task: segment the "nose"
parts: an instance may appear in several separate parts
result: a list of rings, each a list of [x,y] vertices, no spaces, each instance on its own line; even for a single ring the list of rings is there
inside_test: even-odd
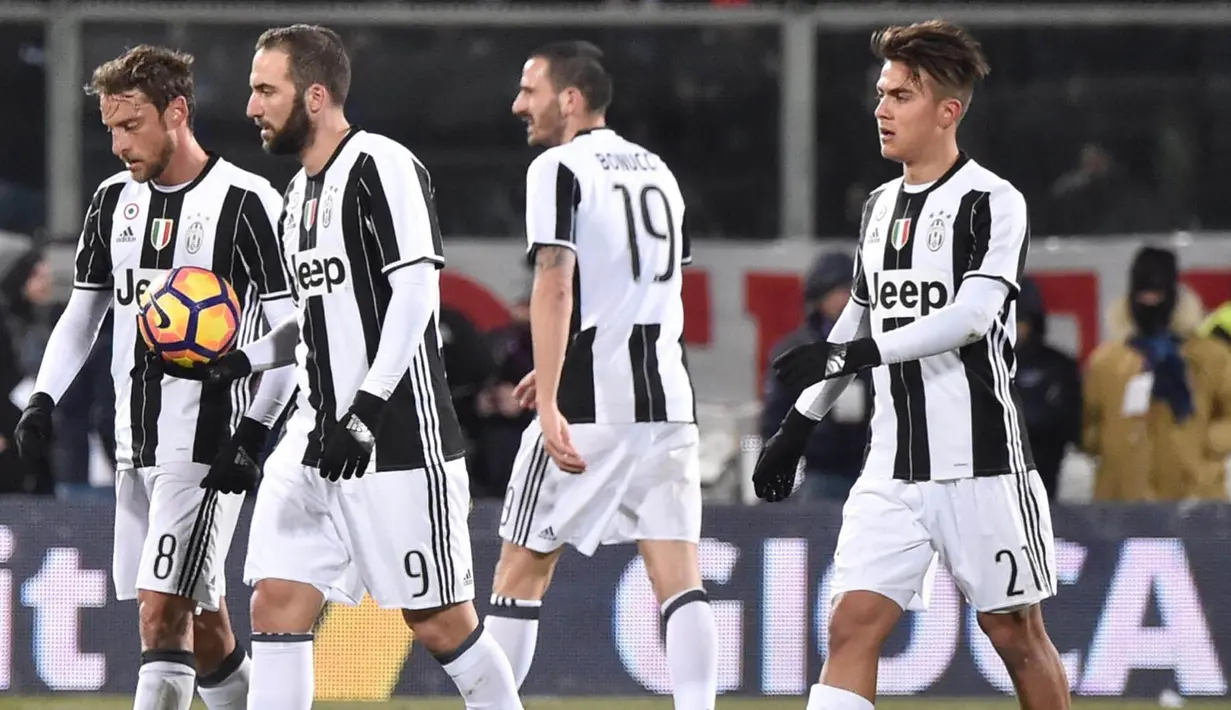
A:
[[[260,110],[258,97],[255,92],[251,94],[246,107],[246,114],[248,118],[255,119],[261,114]]]
[[[115,156],[122,159],[123,155],[130,146],[131,142],[122,131],[113,131],[111,135],[112,151]]]
[[[525,103],[524,97],[518,95],[512,103],[511,110],[514,115],[519,116],[525,113]]]
[[[888,97],[886,96],[880,98],[877,103],[874,114],[877,119],[887,120],[891,118],[888,102]]]

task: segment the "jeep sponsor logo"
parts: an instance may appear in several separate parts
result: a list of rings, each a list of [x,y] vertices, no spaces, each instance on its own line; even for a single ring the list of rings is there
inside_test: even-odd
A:
[[[949,304],[950,296],[947,286],[942,281],[926,279],[925,274],[919,271],[907,269],[873,272],[870,291],[871,305],[883,317],[923,317],[936,310]]]
[[[160,269],[125,269],[124,281],[116,289],[115,296],[117,305],[124,307],[139,306],[139,300],[153,282],[167,272]]]
[[[331,294],[336,290],[348,288],[347,264],[340,256],[318,249],[310,249],[292,255],[295,280],[303,297],[317,296]]]

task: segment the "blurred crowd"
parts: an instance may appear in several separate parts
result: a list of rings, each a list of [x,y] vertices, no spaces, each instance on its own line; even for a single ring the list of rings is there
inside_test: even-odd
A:
[[[1127,279],[1128,292],[1110,306],[1107,335],[1083,365],[1047,343],[1047,312],[1038,288],[1029,277],[1023,279],[1017,303],[1016,385],[1035,462],[1050,497],[1055,501],[1065,458],[1074,452],[1096,461],[1092,500],[1128,502],[1202,500],[1227,500],[1227,466],[1231,451],[1231,303],[1205,315],[1199,297],[1180,282],[1176,253],[1166,249],[1143,247],[1136,253]],[[806,451],[804,498],[844,499],[860,471],[872,408],[868,375],[855,380],[816,429]],[[851,295],[851,258],[835,251],[819,255],[803,279],[806,309],[801,326],[774,346],[769,360],[792,346],[824,339]],[[764,384],[761,437],[771,437],[797,397],[770,375]]]

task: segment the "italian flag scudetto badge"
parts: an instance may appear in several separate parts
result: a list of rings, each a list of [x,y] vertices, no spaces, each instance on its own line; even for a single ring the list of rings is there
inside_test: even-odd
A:
[[[910,236],[910,229],[912,220],[909,218],[899,218],[893,223],[890,240],[894,248],[900,250],[908,243]]]

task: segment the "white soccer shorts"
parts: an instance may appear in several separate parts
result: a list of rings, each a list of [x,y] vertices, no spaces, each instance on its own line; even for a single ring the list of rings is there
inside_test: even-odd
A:
[[[504,502],[499,531],[502,539],[538,552],[551,552],[567,543],[589,557],[602,545],[645,540],[681,540],[697,543],[701,527],[701,497],[698,428],[692,423],[571,424],[572,443],[586,464],[585,473],[571,474],[560,470],[545,452],[538,418],[524,431]]]
[[[208,471],[208,465],[189,463],[172,463],[153,467],[118,471],[116,479],[116,509],[113,561],[113,579],[118,600],[136,599],[138,589],[166,593],[196,600],[202,608],[215,612],[226,592],[225,564],[244,497],[236,494],[222,494],[200,488],[200,483]]]
[[[474,583],[468,522],[470,502],[468,474],[464,458],[448,462],[442,468],[369,473],[361,478],[331,482],[321,478],[317,468],[302,465],[301,457],[307,443],[304,435],[287,434],[269,457],[253,513],[244,577],[250,586],[263,579],[282,579],[314,585],[331,601],[357,606],[366,592],[383,608],[430,609],[474,599]]]
[[[897,602],[904,609],[917,607],[914,602],[928,597],[925,583],[934,555],[938,556],[969,603],[980,612],[1008,611],[1037,603],[1054,595],[1057,588],[1054,540],[1047,495],[1037,472],[1022,475],[1007,475],[914,483],[863,476],[856,482],[843,509],[843,521],[836,549],[831,603],[840,593],[856,590],[875,591]]]

